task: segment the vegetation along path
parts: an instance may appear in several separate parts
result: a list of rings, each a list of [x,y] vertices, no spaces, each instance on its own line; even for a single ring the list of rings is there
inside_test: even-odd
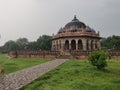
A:
[[[9,74],[4,76],[4,79],[3,77],[1,81],[0,79],[0,90],[18,90],[29,83],[36,79],[40,76],[51,70],[60,65],[66,61],[68,60],[66,59],[57,59],[55,60],[54,60],[47,62],[46,63],[31,67],[32,68],[29,68],[22,70],[12,73]]]

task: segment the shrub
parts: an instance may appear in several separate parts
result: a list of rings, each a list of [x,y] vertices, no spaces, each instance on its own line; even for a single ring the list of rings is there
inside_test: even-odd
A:
[[[101,50],[97,50],[99,51],[95,51],[91,53],[90,52],[88,59],[92,65],[97,67],[97,69],[104,69],[107,65],[107,64],[106,60],[108,56],[108,52]]]

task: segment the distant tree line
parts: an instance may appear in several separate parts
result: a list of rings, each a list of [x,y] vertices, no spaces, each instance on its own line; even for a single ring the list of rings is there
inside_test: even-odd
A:
[[[120,36],[116,36],[114,35],[106,38],[104,38],[101,40],[101,44],[102,48],[106,49],[115,50],[120,50]]]
[[[1,47],[0,48],[1,52],[7,53],[8,52],[13,51],[28,50],[51,50],[52,41],[51,43],[52,39],[52,37],[48,35],[43,35],[39,37],[36,41],[30,42],[29,42],[27,38],[20,38],[15,41],[11,40],[10,40],[7,42]]]
[[[40,36],[36,41],[29,42],[27,38],[20,38],[15,41],[11,40],[10,40],[7,42],[1,47],[0,48],[0,52],[2,52],[6,53],[12,51],[27,50],[51,50],[52,42],[52,37],[48,35],[44,35]],[[115,35],[105,38],[101,39],[101,47],[105,49],[116,50],[120,50],[120,36],[116,36]]]

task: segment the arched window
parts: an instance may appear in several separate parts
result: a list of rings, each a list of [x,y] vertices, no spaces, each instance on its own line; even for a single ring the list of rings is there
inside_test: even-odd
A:
[[[69,50],[69,41],[67,39],[65,42],[65,50]]]
[[[76,42],[77,41],[73,40],[71,42],[71,50],[76,50]]]
[[[78,40],[78,50],[82,50],[83,49],[82,40]]]

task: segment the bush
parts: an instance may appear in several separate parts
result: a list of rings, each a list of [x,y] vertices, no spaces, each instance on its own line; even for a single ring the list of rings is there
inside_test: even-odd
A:
[[[97,69],[104,69],[107,65],[107,64],[106,60],[108,56],[108,52],[101,50],[97,50],[99,51],[95,51],[90,54],[89,55],[88,59],[92,65],[97,67]]]

